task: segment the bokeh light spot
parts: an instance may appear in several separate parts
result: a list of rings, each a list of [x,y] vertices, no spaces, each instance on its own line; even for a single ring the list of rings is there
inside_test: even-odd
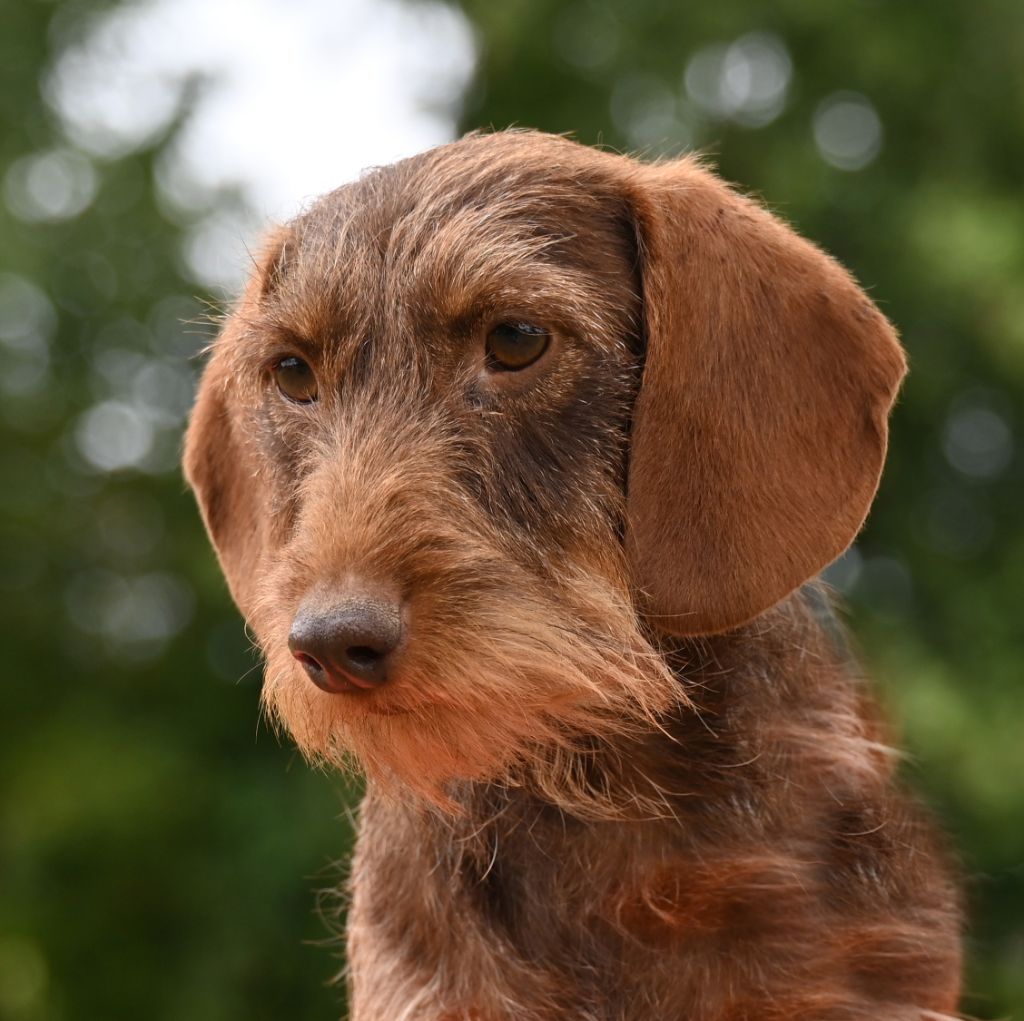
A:
[[[103,567],[81,572],[72,579],[65,590],[65,603],[72,621],[84,633],[106,637],[114,651],[124,653],[134,658],[147,658],[159,654],[168,639],[179,633],[191,619],[195,601],[191,588],[178,576],[165,571],[132,576],[122,575]]]
[[[78,450],[90,466],[101,471],[110,472],[140,466],[152,448],[154,437],[153,427],[144,415],[132,405],[115,400],[98,403],[83,414],[76,427],[75,434]]]
[[[860,170],[872,162],[881,151],[883,138],[882,122],[873,105],[865,96],[854,92],[837,92],[828,96],[819,104],[813,119],[813,136],[821,156],[831,165],[847,171]]]
[[[645,151],[667,145],[678,149],[687,147],[692,142],[691,131],[678,120],[676,96],[666,83],[656,76],[647,74],[629,74],[618,80],[614,87],[610,101],[610,111],[616,127],[628,140],[631,146]]]
[[[784,109],[792,74],[792,63],[787,49],[781,39],[771,33],[755,32],[740,37],[730,44],[712,44],[699,50],[688,62],[684,76],[684,84],[687,94],[705,115],[717,119],[731,119],[746,127],[762,127],[776,119]]]
[[[43,390],[49,381],[50,352],[49,340],[56,326],[56,314],[48,298],[38,287],[22,277],[12,274],[0,274],[0,345],[5,356],[5,363],[0,376],[0,391],[8,396],[28,396]]]
[[[57,317],[53,305],[41,289],[29,280],[16,274],[2,273],[0,277],[0,340],[8,349],[22,351],[45,348],[56,327]]]
[[[981,480],[994,479],[1004,472],[1012,460],[1014,447],[1013,435],[1008,424],[1000,414],[992,408],[980,406],[967,406],[954,410],[949,416],[944,427],[942,441],[943,451],[948,461],[956,470],[969,477]]]
[[[52,222],[66,220],[77,216],[89,206],[96,194],[98,184],[96,172],[91,161],[85,155],[68,148],[61,148],[24,157],[11,165],[4,178],[4,198],[9,209],[16,218],[30,222]]]

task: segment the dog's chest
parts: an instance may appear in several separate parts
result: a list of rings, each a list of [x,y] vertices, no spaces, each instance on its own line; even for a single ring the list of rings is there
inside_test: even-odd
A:
[[[353,879],[350,948],[358,1021],[400,1017],[473,1021],[569,1017],[608,1021],[646,1018],[642,1000],[654,992],[686,1004],[701,963],[686,949],[687,903],[696,908],[698,899],[683,886],[685,849],[679,840],[662,854],[651,849],[654,834],[618,824],[592,826],[535,808],[510,819],[511,812],[482,826],[438,825],[372,802],[365,807]],[[673,861],[671,868],[653,867],[655,857]],[[693,925],[709,924],[707,913]]]

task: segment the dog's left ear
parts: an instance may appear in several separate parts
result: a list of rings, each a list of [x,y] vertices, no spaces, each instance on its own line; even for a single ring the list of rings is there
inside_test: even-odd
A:
[[[843,553],[861,528],[876,490],[887,444],[887,417],[905,369],[905,360],[892,327],[841,266],[755,203],[738,195],[691,159],[661,165],[633,166],[627,187],[640,245],[647,350],[643,379],[634,415],[629,473],[627,550],[648,619],[658,629],[678,635],[713,633],[742,624],[772,606]]]

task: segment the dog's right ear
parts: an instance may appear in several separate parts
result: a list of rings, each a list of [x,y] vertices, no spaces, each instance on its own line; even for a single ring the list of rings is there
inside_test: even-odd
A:
[[[264,535],[268,524],[262,484],[251,448],[244,415],[246,401],[237,379],[233,376],[234,352],[246,343],[249,325],[260,303],[274,287],[282,265],[288,240],[288,233],[281,228],[267,239],[249,283],[213,346],[213,354],[202,376],[185,439],[183,464],[185,476],[195,495],[233,597],[243,614],[248,617],[255,600],[258,569],[266,544]]]

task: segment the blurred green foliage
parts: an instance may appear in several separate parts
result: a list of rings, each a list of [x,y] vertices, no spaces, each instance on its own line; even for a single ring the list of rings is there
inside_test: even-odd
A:
[[[96,194],[78,216],[52,216],[25,204],[25,158],[68,151],[40,94],[40,73],[52,56],[53,20],[60,16],[64,33],[95,7],[24,2],[0,6],[0,65],[7,70],[0,98],[0,166],[6,202],[0,205],[0,504],[4,706],[0,724],[0,1019],[124,1019],[327,1018],[339,1016],[341,993],[327,985],[340,962],[319,945],[329,934],[315,911],[316,889],[335,878],[331,862],[346,853],[351,833],[336,785],[309,771],[294,752],[257,725],[259,670],[212,558],[176,465],[181,431],[207,329],[186,324],[206,312],[179,254],[186,223],[170,221],[153,192],[153,164],[162,138],[140,153],[90,167]],[[106,472],[100,466],[141,453],[139,435],[149,449],[139,467]]]
[[[345,856],[352,835],[338,783],[313,774],[257,723],[259,674],[174,463],[205,329],[186,325],[206,312],[180,252],[191,221],[161,204],[153,173],[166,136],[122,157],[92,162],[68,146],[42,96],[40,74],[104,0],[59,4],[23,0],[0,7],[0,163],[5,201],[0,206],[0,561],[6,702],[0,721],[0,1019],[336,1017],[342,995],[325,984],[339,966],[315,909],[314,890],[337,879],[329,861]],[[1024,6],[1015,0],[874,0],[684,3],[665,0],[464,0],[482,55],[460,126],[524,124],[654,156],[695,148],[851,267],[903,333],[913,367],[894,420],[890,464],[868,530],[830,576],[848,595],[854,630],[911,754],[908,771],[960,848],[971,912],[968,1010],[985,1019],[1024,1014],[1024,462],[1020,450],[1024,389]],[[67,184],[59,216],[32,206],[32,181],[48,173]]]

